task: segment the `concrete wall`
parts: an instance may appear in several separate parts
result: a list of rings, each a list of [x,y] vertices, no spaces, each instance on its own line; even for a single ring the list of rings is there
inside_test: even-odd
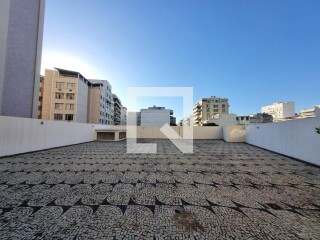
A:
[[[246,140],[246,133],[245,126],[241,125],[237,126],[229,126],[223,127],[223,139],[227,142],[245,142]]]
[[[32,119],[0,116],[0,157],[3,156],[16,154],[33,151],[41,150],[56,147],[92,141],[94,140],[95,133],[95,129],[115,129],[122,130],[126,129],[123,127],[100,125],[70,122]]]
[[[320,134],[315,133],[315,127],[320,127],[320,117],[315,118],[311,118],[288,121],[282,122],[251,125],[246,126],[246,142],[250,144],[283,154],[299,159],[315,164],[320,165]]]
[[[95,129],[126,130],[126,126],[114,126],[91,124],[71,122],[34,119],[0,116],[0,157],[10,155],[46,149],[91,141],[95,141]],[[193,127],[194,135],[194,139],[222,139],[222,127]],[[160,130],[161,126],[137,126],[137,137],[139,138],[168,139]],[[182,135],[183,130],[182,127],[174,126],[173,128],[178,135]]]
[[[209,126],[207,127],[193,127],[193,139],[222,139],[223,134],[222,133],[222,127]],[[166,137],[160,130],[162,126],[137,126],[137,138],[156,139],[167,139],[167,135]],[[183,135],[183,127],[179,126],[171,126],[177,134],[177,135],[182,137]],[[128,139],[129,138],[133,136],[127,135]]]

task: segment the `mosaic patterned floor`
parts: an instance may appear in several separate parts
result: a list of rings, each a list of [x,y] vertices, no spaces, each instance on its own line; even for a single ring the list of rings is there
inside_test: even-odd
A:
[[[320,239],[320,169],[246,144],[238,143],[227,143],[217,140],[200,140],[194,142],[194,154],[182,154],[167,140],[152,140],[144,142],[156,142],[158,146],[158,154],[126,154],[126,141],[118,142],[94,142],[5,158],[0,158],[0,239]]]

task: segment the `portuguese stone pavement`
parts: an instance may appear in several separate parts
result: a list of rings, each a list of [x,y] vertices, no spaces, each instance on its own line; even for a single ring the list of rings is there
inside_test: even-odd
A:
[[[141,142],[158,143],[158,154],[126,154],[126,141],[116,142],[93,142],[2,158],[0,160],[0,239],[320,239],[320,168],[315,167],[244,143],[227,143],[220,140],[194,140],[194,154],[183,154],[167,140],[142,140]]]

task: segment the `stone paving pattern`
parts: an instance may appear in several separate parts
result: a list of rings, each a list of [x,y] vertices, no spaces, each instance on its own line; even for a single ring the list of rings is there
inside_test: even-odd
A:
[[[0,239],[320,239],[320,168],[315,167],[244,143],[228,143],[218,140],[199,140],[194,142],[194,154],[183,154],[167,140],[141,140],[158,144],[158,154],[126,154],[126,141],[118,142],[93,142],[4,158],[0,158]]]

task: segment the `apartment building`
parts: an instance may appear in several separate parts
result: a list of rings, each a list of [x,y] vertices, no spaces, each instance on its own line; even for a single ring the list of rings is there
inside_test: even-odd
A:
[[[121,112],[121,118],[120,125],[127,125],[127,108],[123,106],[122,105]]]
[[[147,109],[141,109],[140,113],[142,114],[140,116],[141,120],[141,126],[161,126],[165,124],[171,125],[169,124],[174,121],[176,120],[170,117],[173,115],[173,110],[167,109],[164,108],[166,107],[162,107],[152,106],[154,107],[150,107]]]
[[[113,117],[112,100],[113,96],[112,92],[112,88],[110,84],[107,80],[97,80],[89,79],[90,83],[88,91],[88,117],[87,122],[90,123],[101,124],[108,125],[113,124]]]
[[[43,31],[45,6],[45,0],[22,1],[0,0],[0,115],[28,118],[38,118],[38,93],[39,86]]]
[[[83,75],[78,72],[57,68],[53,70],[46,69],[43,84],[42,111],[42,119],[49,120],[71,121],[83,123],[87,123],[88,101],[88,91],[90,83]]]
[[[122,105],[120,100],[116,94],[113,94],[113,98],[114,114],[114,125],[120,125],[121,123],[121,111]]]
[[[212,96],[208,98],[202,98],[197,102],[195,104],[193,110],[193,125],[202,125],[204,121],[208,121],[211,117],[212,119],[217,114],[228,114],[229,112],[229,106],[228,99],[226,98],[221,98],[214,96]]]
[[[316,105],[314,108],[304,109],[303,108],[300,112],[300,116],[298,117],[302,118],[315,117],[320,116],[320,105]]]
[[[295,116],[295,103],[292,101],[289,101],[285,102],[280,102],[274,103],[271,105],[262,107],[261,109],[261,113],[266,113],[272,116],[273,117],[273,121],[282,121],[286,119],[287,118],[291,118]]]

